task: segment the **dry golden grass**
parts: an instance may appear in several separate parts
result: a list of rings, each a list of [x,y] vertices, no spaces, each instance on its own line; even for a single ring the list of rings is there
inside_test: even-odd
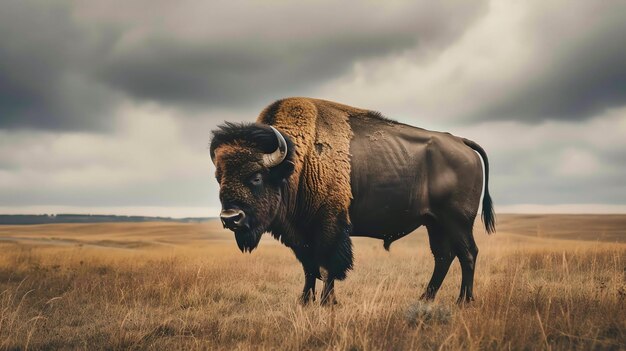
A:
[[[461,284],[458,263],[454,264],[434,304],[417,302],[429,278],[433,264],[423,230],[395,243],[387,253],[379,241],[355,238],[356,267],[346,281],[337,284],[339,305],[332,308],[297,305],[297,298],[303,284],[302,268],[288,249],[271,240],[264,240],[252,255],[239,253],[231,236],[218,228],[217,223],[193,224],[168,223],[12,226],[0,226],[0,349],[225,349],[557,349],[626,349],[626,216],[500,216],[499,234],[489,237],[479,228],[475,233],[480,249],[475,288],[476,302],[461,309],[454,304]]]

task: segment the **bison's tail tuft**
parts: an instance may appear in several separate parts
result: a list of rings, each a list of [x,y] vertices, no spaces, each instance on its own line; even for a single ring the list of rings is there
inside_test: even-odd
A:
[[[485,195],[483,201],[482,215],[482,219],[486,229],[487,233],[490,234],[495,233],[496,229],[495,228],[495,224],[496,220],[495,213],[493,206],[492,200],[485,186]]]
[[[482,219],[488,234],[494,233],[496,230],[495,228],[496,218],[492,200],[488,190],[489,178],[489,164],[488,160],[487,155],[483,148],[475,142],[468,139],[463,138],[464,143],[478,153],[482,159],[484,164],[484,194],[482,204]]]

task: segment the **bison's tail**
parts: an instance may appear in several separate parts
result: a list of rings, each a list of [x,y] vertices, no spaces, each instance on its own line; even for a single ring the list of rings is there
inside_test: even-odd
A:
[[[486,229],[487,233],[490,234],[495,232],[495,223],[496,219],[492,200],[490,196],[488,188],[489,178],[489,164],[486,152],[484,150],[482,147],[473,141],[464,138],[463,140],[466,145],[471,148],[479,154],[483,161],[484,165],[484,194],[482,204],[482,219]]]

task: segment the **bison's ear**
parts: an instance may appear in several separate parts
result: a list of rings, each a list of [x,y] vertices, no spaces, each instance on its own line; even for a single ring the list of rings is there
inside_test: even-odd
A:
[[[289,160],[285,160],[280,164],[270,169],[270,176],[274,182],[280,183],[290,177],[294,170],[295,164]]]

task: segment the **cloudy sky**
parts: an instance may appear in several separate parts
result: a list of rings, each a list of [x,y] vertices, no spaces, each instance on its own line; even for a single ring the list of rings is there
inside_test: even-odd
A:
[[[223,121],[253,121],[264,106],[284,96],[311,96],[376,110],[396,120],[429,129],[443,130],[475,140],[487,150],[491,164],[491,191],[498,211],[626,212],[626,4],[619,1],[350,1],[189,1],[5,0],[0,3],[0,213],[32,213],[71,212],[207,216],[217,215],[217,188],[207,150],[210,130]]]

